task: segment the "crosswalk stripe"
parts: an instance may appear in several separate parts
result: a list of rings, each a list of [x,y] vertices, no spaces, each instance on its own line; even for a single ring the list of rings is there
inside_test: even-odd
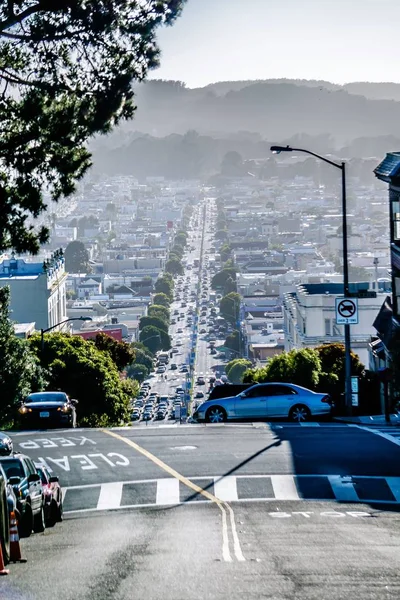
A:
[[[121,481],[116,483],[106,483],[102,485],[101,484],[100,493],[97,505],[97,510],[104,510],[117,508],[120,506],[122,494],[123,484]]]
[[[359,501],[359,499],[353,484],[351,480],[347,481],[340,475],[329,475],[328,479],[331,485],[334,494],[337,501]]]
[[[292,475],[271,475],[271,481],[275,497],[278,501],[279,499],[286,500],[300,500],[294,478]]]
[[[384,428],[375,429],[371,427],[368,427],[360,425],[356,425],[356,427],[361,429],[375,434],[399,446],[400,446],[400,440],[399,438],[394,436],[393,433],[398,433],[396,432],[386,433]]]
[[[388,477],[387,476],[386,481],[393,495],[397,502],[400,502],[400,482],[399,478],[395,477]]]
[[[214,495],[224,502],[270,501],[274,500],[289,501],[307,501],[313,498],[311,489],[317,492],[316,500],[334,500],[338,502],[361,503],[377,502],[394,505],[400,503],[400,477],[362,476],[318,475],[240,475],[230,476],[191,477],[192,482],[199,482],[202,488],[214,486]],[[65,503],[64,508],[66,514],[70,513],[125,508],[134,508],[140,506],[167,506],[178,505],[188,500],[183,496],[178,481],[172,478],[164,478],[108,483],[88,484],[64,488]],[[378,493],[382,488],[382,481],[386,482],[387,487],[380,500],[376,492],[371,494],[373,498],[359,497],[357,492],[359,483],[361,489],[369,489],[373,492],[373,482],[376,481]],[[135,486],[135,503],[129,503],[129,490]],[[322,481],[320,495],[316,486],[318,480]],[[328,493],[329,483],[333,494]],[[392,495],[389,499],[389,489]],[[308,485],[311,481],[312,489]],[[301,489],[305,494],[304,498]]]
[[[180,499],[179,480],[172,478],[170,479],[163,479],[157,480],[156,503],[158,505],[174,505],[180,503]]]
[[[214,495],[220,499],[226,501],[234,501],[238,500],[237,485],[236,483],[237,481],[236,477],[232,476],[228,476],[221,478],[214,478]]]

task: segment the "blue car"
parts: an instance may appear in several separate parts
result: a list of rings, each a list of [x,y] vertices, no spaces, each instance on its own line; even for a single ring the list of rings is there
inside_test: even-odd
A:
[[[331,414],[331,400],[328,394],[318,393],[297,385],[286,383],[275,383],[271,382],[253,385],[235,396],[206,401],[199,406],[193,416],[196,420],[201,422],[220,423],[232,420],[265,420],[271,418],[288,418],[292,421],[299,422],[306,422],[314,416],[325,416]]]

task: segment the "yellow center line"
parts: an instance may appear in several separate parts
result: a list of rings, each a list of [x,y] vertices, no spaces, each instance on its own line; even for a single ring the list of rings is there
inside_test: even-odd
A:
[[[171,476],[177,479],[189,488],[216,504],[220,508],[222,515],[222,536],[223,540],[222,551],[224,562],[232,562],[232,558],[230,554],[227,520],[227,512],[223,502],[217,497],[199,486],[183,475],[178,472],[156,456],[133,441],[118,434],[113,431],[107,430],[102,430],[102,432],[115,438],[130,446],[150,460]],[[235,550],[235,554],[237,549],[235,537],[236,528],[232,527]],[[232,512],[230,516],[232,525],[232,516]]]

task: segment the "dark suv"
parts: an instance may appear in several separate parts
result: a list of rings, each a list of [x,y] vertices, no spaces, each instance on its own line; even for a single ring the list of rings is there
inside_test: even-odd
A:
[[[29,537],[33,529],[35,533],[43,532],[45,528],[45,517],[44,513],[45,501],[44,494],[40,477],[32,460],[28,457],[18,453],[5,457],[0,457],[0,463],[5,473],[9,483],[12,485],[17,499],[17,519],[21,537]]]

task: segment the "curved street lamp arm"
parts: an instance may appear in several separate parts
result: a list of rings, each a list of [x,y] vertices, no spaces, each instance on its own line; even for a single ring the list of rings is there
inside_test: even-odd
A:
[[[344,163],[337,163],[325,157],[308,150],[299,148],[292,148],[292,151],[296,151],[308,154],[313,156],[337,168],[343,170],[344,166],[343,168]]]

